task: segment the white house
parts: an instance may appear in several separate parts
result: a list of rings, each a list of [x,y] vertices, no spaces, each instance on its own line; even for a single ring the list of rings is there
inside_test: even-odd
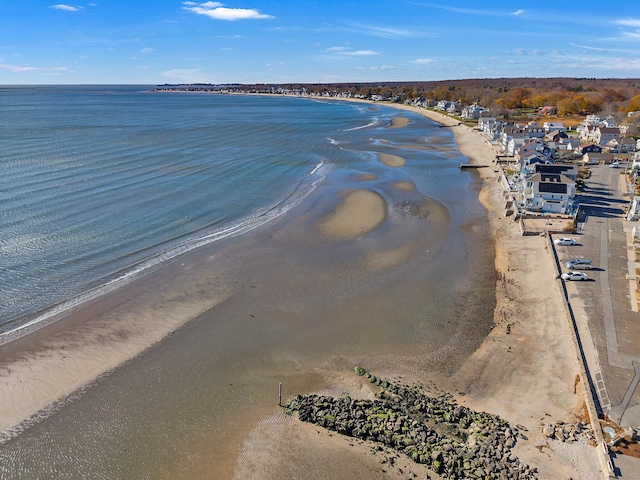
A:
[[[520,135],[518,136],[514,136],[509,139],[505,153],[508,156],[515,156],[516,151],[525,143],[526,139]]]
[[[471,119],[480,119],[482,112],[484,112],[487,110],[483,107],[477,105],[477,104],[473,104],[463,108],[462,111],[461,117]]]
[[[570,211],[576,191],[576,183],[565,175],[557,174],[537,173],[525,179],[524,190],[524,197],[525,209],[531,211],[566,214]]]
[[[566,128],[563,124],[562,122],[544,122],[543,127],[546,133],[555,132],[555,131],[566,132]]]

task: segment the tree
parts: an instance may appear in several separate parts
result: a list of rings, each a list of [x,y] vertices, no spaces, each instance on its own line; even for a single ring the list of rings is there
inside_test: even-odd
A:
[[[630,99],[630,101],[624,111],[628,114],[628,113],[633,112],[640,111],[640,95],[636,95]]]

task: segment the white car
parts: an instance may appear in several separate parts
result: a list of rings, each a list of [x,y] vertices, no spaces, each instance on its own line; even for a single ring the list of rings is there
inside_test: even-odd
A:
[[[616,162],[611,163],[609,166],[611,168],[618,168],[620,165],[620,163],[616,161]]]
[[[585,281],[589,279],[589,278],[586,274],[582,272],[570,271],[571,272],[562,273],[561,278],[566,281],[568,280],[575,281]]]
[[[572,238],[562,237],[564,238],[558,238],[554,240],[554,244],[559,245],[576,245],[577,242]]]

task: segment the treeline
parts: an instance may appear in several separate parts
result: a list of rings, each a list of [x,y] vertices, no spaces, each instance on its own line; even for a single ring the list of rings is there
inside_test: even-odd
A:
[[[631,111],[640,111],[640,79],[553,78],[503,78],[501,79],[479,79],[415,82],[357,83],[299,84],[260,84],[236,86],[243,88],[252,88],[257,91],[273,88],[296,91],[303,90],[314,94],[341,95],[346,94],[356,97],[369,98],[376,96],[401,102],[421,99],[459,101],[464,105],[476,103],[500,114],[502,110],[535,109],[548,105],[556,107],[558,115],[616,114],[625,114]]]
[[[496,79],[451,80],[436,82],[417,82],[374,84],[326,84],[296,85],[304,88],[309,92],[349,92],[352,96],[363,95],[367,97],[378,95],[386,98],[395,97],[400,101],[425,99],[458,101],[464,105],[475,103],[498,112],[503,109],[536,109],[547,105],[556,106],[559,115],[589,114],[640,111],[640,79],[534,78],[504,78]]]

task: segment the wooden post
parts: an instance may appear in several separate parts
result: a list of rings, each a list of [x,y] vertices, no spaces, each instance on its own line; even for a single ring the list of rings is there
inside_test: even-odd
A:
[[[278,405],[281,406],[282,406],[282,383],[279,383],[279,401]]]

